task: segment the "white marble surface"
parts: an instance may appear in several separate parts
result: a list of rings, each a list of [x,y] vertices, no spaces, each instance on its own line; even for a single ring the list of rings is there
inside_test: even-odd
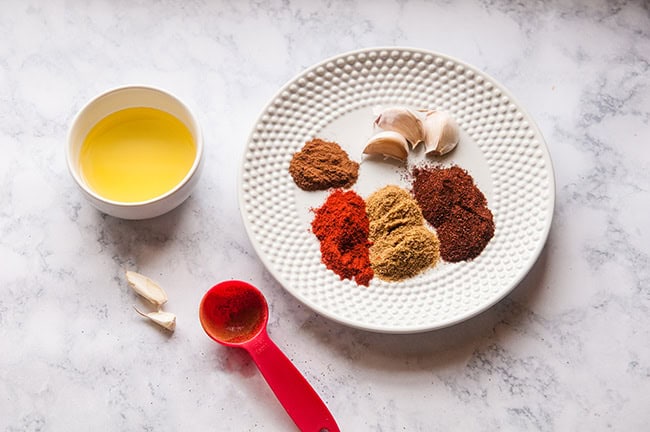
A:
[[[222,279],[241,278],[261,287],[269,299],[271,310],[270,334],[325,399],[343,431],[541,431],[648,430],[650,419],[650,153],[650,9],[645,1],[458,2],[386,1],[67,1],[1,1],[0,10],[0,431],[273,431],[296,430],[246,354],[212,344],[200,328],[196,310],[203,292]],[[411,46],[443,52],[479,67],[504,84],[537,121],[547,140],[556,170],[557,198],[555,217],[546,249],[528,277],[501,303],[474,319],[448,329],[416,335],[381,335],[346,328],[310,312],[284,291],[265,270],[248,241],[237,209],[236,176],[245,141],[258,113],[283,83],[319,60],[353,49],[387,45]],[[129,82],[168,88],[194,108],[203,127],[207,148],[206,171],[194,195],[176,211],[151,221],[128,222],[101,215],[85,202],[66,171],[63,148],[68,127],[76,111],[96,93]],[[178,314],[178,328],[172,336],[140,320],[131,307],[142,302],[128,289],[121,275],[124,268],[136,269],[158,280],[170,293],[169,309]]]

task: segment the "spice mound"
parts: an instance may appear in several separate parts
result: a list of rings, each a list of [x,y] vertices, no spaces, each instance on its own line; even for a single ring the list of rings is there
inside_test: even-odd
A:
[[[289,171],[294,181],[301,189],[308,191],[325,190],[331,188],[350,188],[357,180],[358,176],[359,164],[351,160],[348,155],[337,143],[316,138],[307,142],[300,151],[294,154],[290,163]]]
[[[311,224],[312,230],[320,242],[321,259],[328,269],[332,270],[343,279],[354,279],[357,284],[367,286],[374,275],[370,264],[369,253],[370,243],[368,239],[369,229],[369,221],[364,200],[355,192],[336,189],[328,197],[324,204],[319,208],[314,210],[315,216]]]
[[[439,250],[440,244],[436,235],[424,226],[424,218],[416,202],[407,191],[396,186],[390,185],[375,192],[367,198],[366,205],[369,221],[369,239],[373,242],[370,248],[370,262],[375,273],[379,278],[389,281],[400,281],[414,276],[435,265],[441,256]]]
[[[366,208],[370,221],[370,227],[369,238],[373,241],[388,234],[397,228],[404,226],[417,226],[422,225],[424,221],[423,216],[417,202],[413,200],[407,191],[397,186],[389,185],[377,191],[370,196],[366,202]]]
[[[487,206],[487,202],[485,197],[475,184],[473,178],[463,169],[457,166],[452,166],[448,168],[424,167],[416,167],[413,171],[412,190],[426,220],[435,227],[441,244],[440,251],[442,259],[448,262],[456,262],[470,260],[478,256],[484,249],[493,236],[495,228],[492,214]]]

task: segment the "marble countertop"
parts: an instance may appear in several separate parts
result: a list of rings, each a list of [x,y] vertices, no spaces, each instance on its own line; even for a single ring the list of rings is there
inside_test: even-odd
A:
[[[273,314],[269,332],[326,401],[343,431],[642,431],[650,424],[650,167],[650,9],[645,1],[458,2],[390,1],[80,1],[2,1],[0,8],[0,431],[281,431],[296,430],[246,353],[218,346],[204,335],[196,315],[202,294],[217,281],[238,278],[264,288]],[[318,61],[350,50],[376,46],[409,46],[445,53],[480,68],[505,85],[539,124],[553,159],[557,185],[556,208],[548,242],[530,274],[500,303],[473,319],[443,330],[411,335],[376,334],[341,326],[302,306],[271,277],[250,245],[239,214],[236,179],[246,139],[263,106],[287,80]],[[207,167],[194,194],[181,208],[149,221],[125,221],[102,215],[84,200],[67,171],[63,149],[71,119],[89,99],[110,87],[138,83],[169,89],[194,108],[204,131]],[[123,281],[124,268],[136,269],[165,285],[170,297],[168,308],[178,315],[178,329],[171,335],[141,320],[131,308],[140,301]]]

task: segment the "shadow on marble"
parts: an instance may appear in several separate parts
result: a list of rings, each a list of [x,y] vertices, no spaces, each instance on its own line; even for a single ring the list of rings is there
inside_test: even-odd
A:
[[[130,268],[145,267],[149,261],[166,250],[173,247],[175,234],[181,219],[191,211],[187,202],[167,213],[152,219],[138,220],[129,220],[121,219],[97,212],[93,224],[96,228],[96,241],[102,249],[106,249],[113,260],[122,268]]]
[[[542,287],[548,268],[548,249],[546,245],[531,270],[508,296],[484,312],[468,320],[450,327],[423,333],[402,335],[373,333],[350,328],[318,316],[306,323],[301,330],[313,333],[313,337],[325,340],[332,349],[352,361],[374,369],[395,371],[419,369],[434,370],[468,363],[477,351],[495,344],[503,344],[508,334],[501,332],[496,336],[498,326],[507,325],[511,327],[526,326],[526,319],[543,293]]]

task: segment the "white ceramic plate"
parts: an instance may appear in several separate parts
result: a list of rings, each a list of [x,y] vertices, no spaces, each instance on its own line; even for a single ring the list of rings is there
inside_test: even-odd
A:
[[[547,238],[554,208],[554,177],[550,158],[542,136],[532,120],[501,85],[474,67],[440,54],[415,49],[395,48],[375,48],[347,53],[324,61],[308,69],[284,86],[265,108],[252,132],[245,151],[239,186],[240,206],[245,226],[255,249],[270,272],[296,298],[322,315],[352,327],[387,333],[413,333],[444,327],[469,318],[494,305],[514,288],[534,264]],[[358,181],[352,189],[364,197],[387,184],[408,185],[404,168],[394,163],[373,159],[363,160],[362,151],[373,130],[374,110],[377,106],[403,105],[419,108],[435,108],[447,110],[456,118],[462,130],[459,147],[439,162],[446,164],[455,163],[468,170],[486,196],[495,221],[495,235],[480,256],[469,262],[441,264],[412,279],[392,284],[374,277],[368,288],[340,278],[322,264],[318,241],[309,230],[313,214],[309,209],[322,206],[328,192],[304,192],[295,185],[287,170],[291,158],[308,140],[317,137],[338,142],[354,160],[362,161]],[[409,163],[416,164],[424,158],[421,151],[410,156]]]

